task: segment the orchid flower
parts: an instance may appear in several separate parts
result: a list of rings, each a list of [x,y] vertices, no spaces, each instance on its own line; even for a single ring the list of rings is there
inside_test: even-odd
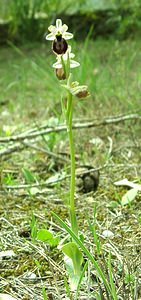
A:
[[[73,38],[73,34],[68,32],[67,33],[68,28],[69,27],[65,24],[62,25],[62,21],[61,19],[57,19],[56,22],[56,26],[50,25],[48,28],[48,30],[52,33],[50,33],[46,36],[46,40],[48,40],[53,41],[56,37],[57,36],[62,36],[62,38],[66,39],[64,40],[68,40],[72,38]]]

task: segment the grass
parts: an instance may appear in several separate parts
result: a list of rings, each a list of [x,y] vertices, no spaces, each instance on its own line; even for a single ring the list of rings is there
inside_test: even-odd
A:
[[[107,41],[101,41],[101,40],[94,43],[89,43],[88,49],[84,52],[82,43],[73,46],[73,49],[77,49],[76,58],[82,62],[79,70],[75,70],[76,76],[79,81],[85,82],[89,85],[94,99],[95,105],[109,105],[109,97],[111,100],[115,110],[119,112],[127,109],[135,109],[139,106],[141,80],[140,73],[140,62],[141,56],[140,51],[141,46],[139,41],[125,41],[121,43],[115,40]],[[27,109],[24,114],[25,106],[25,101],[31,112],[32,111],[31,106],[35,106],[35,113],[40,112],[42,118],[46,118],[44,106],[47,105],[46,112],[49,105],[53,106],[52,104],[56,105],[56,101],[59,103],[60,90],[58,90],[58,83],[56,78],[52,74],[52,70],[51,65],[54,59],[50,54],[49,44],[44,44],[42,45],[36,44],[34,45],[27,45],[19,51],[15,47],[4,49],[6,48],[1,49],[1,57],[0,61],[1,65],[0,71],[1,85],[1,101],[10,101],[10,106],[13,113],[21,118],[21,105],[22,107],[22,115],[26,115]],[[52,85],[54,88],[54,93],[52,96]],[[40,110],[36,108],[40,106]]]
[[[75,131],[75,145],[77,163],[99,167],[107,163],[106,167],[101,170],[99,187],[97,191],[84,194],[76,186],[76,203],[79,227],[85,242],[77,238],[77,242],[84,252],[84,260],[88,257],[91,261],[84,275],[84,281],[79,291],[79,299],[130,299],[137,300],[141,298],[140,285],[140,227],[141,223],[140,194],[127,206],[121,206],[121,198],[128,191],[126,187],[116,187],[113,183],[126,177],[130,180],[140,183],[141,174],[140,161],[140,120],[132,120],[125,122],[92,128],[87,128]],[[18,185],[28,183],[44,183],[50,177],[69,173],[69,164],[43,152],[41,148],[69,159],[67,136],[65,132],[47,134],[46,136],[31,140],[26,147],[21,143],[17,145],[17,150],[10,154],[1,156],[0,170],[1,174],[0,205],[0,247],[2,251],[14,250],[15,256],[5,257],[1,260],[0,292],[11,294],[19,299],[64,299],[68,293],[70,299],[74,299],[74,295],[69,289],[62,255],[57,248],[45,243],[37,241],[31,234],[31,225],[33,221],[36,230],[43,228],[47,229],[55,234],[59,234],[61,239],[66,237],[68,215],[66,207],[69,190],[69,180],[67,179],[51,187],[39,186],[38,190],[24,189],[11,189],[3,188],[3,185]],[[55,125],[64,120],[61,115],[60,98],[61,91],[51,66],[54,60],[48,44],[28,44],[18,48],[13,45],[0,49],[0,136],[8,136],[35,129],[43,125]],[[140,114],[141,62],[141,44],[139,40],[129,40],[121,42],[114,40],[99,40],[93,42],[88,40],[88,47],[82,42],[77,43],[73,42],[73,50],[76,55],[76,60],[81,61],[81,67],[75,70],[75,76],[80,83],[89,85],[91,93],[91,98],[76,103],[74,117],[81,120],[101,120],[106,117],[132,113],[136,111]],[[63,230],[52,216],[52,211],[58,215],[66,224]],[[106,292],[103,284],[97,275],[96,270],[101,274],[111,292],[110,297]],[[108,238],[103,235],[104,229],[112,231],[114,237]],[[7,144],[0,144],[0,150],[16,144],[11,142]],[[95,144],[95,137],[99,138],[99,143]]]

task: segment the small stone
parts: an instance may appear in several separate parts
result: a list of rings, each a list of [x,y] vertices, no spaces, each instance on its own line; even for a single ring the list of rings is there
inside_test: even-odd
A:
[[[87,174],[87,172],[79,176],[78,180],[78,184],[77,184],[79,188],[79,190],[85,193],[90,193],[88,192],[96,191],[98,187],[99,183],[99,171],[91,171],[93,172],[88,172]],[[88,169],[88,171],[92,169],[91,168],[86,168],[86,172],[87,170]]]
[[[109,230],[104,230],[102,234],[103,237],[106,238],[113,238],[114,236],[113,232]]]
[[[5,251],[0,251],[0,258],[9,257],[15,256],[16,255],[13,250],[7,250]]]

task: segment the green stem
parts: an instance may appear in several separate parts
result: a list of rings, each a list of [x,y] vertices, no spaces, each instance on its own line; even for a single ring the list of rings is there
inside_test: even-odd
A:
[[[70,192],[70,218],[72,231],[77,235],[78,235],[78,231],[77,222],[75,211],[75,202],[74,198],[75,190],[75,157],[74,144],[73,137],[72,124],[73,106],[72,95],[69,91],[68,93],[67,110],[66,116],[67,124],[67,128],[69,140],[70,149],[71,161],[71,173]]]
[[[75,154],[74,147],[73,134],[72,127],[73,107],[72,94],[68,91],[67,97],[67,101],[66,116],[67,129],[69,140],[70,149],[71,163],[71,172],[70,191],[70,200],[69,204],[70,214],[70,219],[72,231],[77,235],[78,235],[78,229],[76,216],[75,209],[75,202],[74,198],[75,190]],[[66,65],[65,63],[62,56],[61,57],[62,66],[66,75],[67,82],[67,86],[70,86],[72,78],[72,74],[70,72],[70,62],[69,55],[68,53],[67,61]]]

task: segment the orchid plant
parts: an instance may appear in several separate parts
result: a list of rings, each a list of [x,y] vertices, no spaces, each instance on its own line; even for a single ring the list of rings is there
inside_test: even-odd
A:
[[[58,19],[56,21],[56,26],[51,25],[48,29],[51,32],[46,36],[46,40],[52,41],[52,49],[56,57],[56,61],[53,65],[53,67],[56,71],[56,75],[59,80],[61,80],[61,84],[66,92],[64,99],[62,99],[62,109],[65,113],[67,129],[70,147],[71,167],[70,197],[69,206],[71,229],[77,237],[78,235],[78,230],[76,214],[75,209],[75,158],[74,143],[72,126],[73,114],[74,96],[78,98],[86,98],[89,94],[88,89],[86,85],[79,85],[79,82],[73,80],[71,69],[75,68],[80,66],[80,63],[74,60],[75,55],[71,51],[71,47],[67,41],[73,38],[73,34],[68,32],[68,27],[66,24],[62,24],[62,20]],[[73,276],[71,276],[71,280],[73,287],[78,282],[80,275],[81,267],[83,259],[82,254],[75,242],[72,241],[62,246],[62,250],[67,257],[74,263],[69,264],[67,258],[67,264],[69,271],[71,268],[70,274],[72,274],[72,264],[73,266]]]

